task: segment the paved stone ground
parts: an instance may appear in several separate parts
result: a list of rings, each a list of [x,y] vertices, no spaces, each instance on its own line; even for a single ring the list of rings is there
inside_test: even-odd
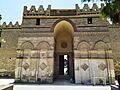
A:
[[[29,85],[19,85],[21,84],[17,85],[14,85],[14,90],[111,90],[111,87],[109,86],[97,86],[89,85],[89,86],[77,84],[73,84],[71,83],[67,80],[55,80],[53,84],[44,84],[38,85],[34,84],[33,86],[33,84]]]
[[[111,90],[111,87],[109,86],[65,86],[67,85],[63,86],[65,85],[59,86],[61,85],[57,86],[59,85],[14,85],[14,89],[12,90]]]
[[[95,86],[89,85],[89,86],[77,84],[73,84],[71,83],[67,80],[54,80],[56,81],[52,84],[40,84],[42,85],[34,84],[25,85],[27,84],[22,84],[16,85],[15,83],[13,90],[111,90],[111,87],[109,86]],[[8,79],[10,80],[6,79],[7,80],[3,79],[0,79],[0,83],[8,84],[9,83],[13,83],[14,81],[14,79]]]
[[[60,79],[62,80],[55,80],[53,84],[54,85],[77,85],[73,83],[72,82],[71,84],[69,80]]]

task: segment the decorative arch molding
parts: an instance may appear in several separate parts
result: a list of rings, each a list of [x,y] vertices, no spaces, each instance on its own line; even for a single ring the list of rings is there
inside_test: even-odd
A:
[[[106,43],[109,43],[110,41],[110,37],[108,35],[103,37],[103,41]]]
[[[77,46],[77,50],[90,50],[90,44],[86,41],[82,41],[80,42],[79,42]]]
[[[50,44],[46,41],[42,41],[39,43],[38,44],[36,47],[38,50],[50,50]]]
[[[107,43],[103,42],[105,41],[99,40],[101,41],[97,41],[94,46],[95,51],[96,50],[100,50],[101,49],[102,50],[106,50],[110,48],[108,47]]]
[[[57,20],[56,20],[52,26],[51,29],[52,32],[54,32],[54,29],[57,24],[62,21],[65,21],[71,24],[75,33],[77,30],[77,28],[74,22],[71,20],[67,18],[62,18]]]
[[[33,43],[29,41],[26,41],[22,43],[20,47],[22,49],[33,49],[34,47]]]

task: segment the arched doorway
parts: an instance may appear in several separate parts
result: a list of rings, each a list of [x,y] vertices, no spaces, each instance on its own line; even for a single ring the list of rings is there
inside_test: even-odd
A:
[[[55,79],[60,78],[66,79],[70,79],[70,78],[74,79],[74,59],[73,54],[74,56],[73,49],[73,35],[74,31],[73,26],[67,21],[63,20],[59,22],[58,22],[55,27],[54,30],[54,37],[55,41],[54,54],[55,59],[54,60],[54,75]]]

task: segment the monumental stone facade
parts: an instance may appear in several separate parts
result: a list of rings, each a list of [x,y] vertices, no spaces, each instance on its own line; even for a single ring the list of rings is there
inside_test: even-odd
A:
[[[120,37],[119,39],[120,31],[120,25],[110,25],[107,21],[102,19],[100,15],[100,11],[104,6],[102,3],[100,8],[95,4],[92,5],[94,6],[90,9],[86,3],[81,10],[77,3],[74,9],[51,9],[51,5],[48,5],[48,7],[45,11],[42,5],[37,9],[33,5],[28,11],[27,6],[24,7],[22,24],[20,26],[17,21],[14,26],[11,21],[7,26],[5,22],[1,25],[3,29],[0,39],[1,40],[0,47],[0,76],[2,77],[7,76],[15,78],[16,82],[39,83],[52,83],[58,79],[65,79],[76,82],[74,83],[87,84],[107,84],[114,83],[115,78],[120,72],[119,62],[120,56]],[[65,55],[67,59],[65,61]],[[65,71],[66,68],[66,73]]]

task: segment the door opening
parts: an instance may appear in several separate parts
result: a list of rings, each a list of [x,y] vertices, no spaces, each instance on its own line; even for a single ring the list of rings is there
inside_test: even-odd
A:
[[[57,79],[61,78],[66,79],[74,78],[74,57],[73,42],[73,38],[74,28],[72,24],[72,23],[69,22],[65,20],[63,20],[61,21],[56,23],[56,24],[54,28],[54,38],[55,42],[54,53],[54,77],[55,79],[59,78]]]
[[[69,75],[69,56],[67,55],[59,55],[59,75]]]

